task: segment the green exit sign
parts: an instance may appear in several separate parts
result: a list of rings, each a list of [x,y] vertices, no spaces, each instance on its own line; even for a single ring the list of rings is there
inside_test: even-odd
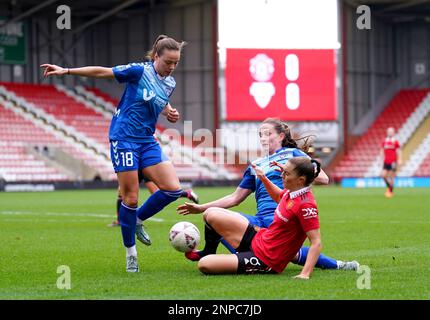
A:
[[[0,64],[26,64],[26,41],[25,22],[16,22],[14,23],[10,23],[0,28]],[[7,20],[1,18],[0,19],[0,26]]]

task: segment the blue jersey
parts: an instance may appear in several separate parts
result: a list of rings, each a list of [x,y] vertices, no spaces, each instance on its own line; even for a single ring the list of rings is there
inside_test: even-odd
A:
[[[110,140],[118,141],[125,140],[131,142],[141,143],[152,142],[154,139],[155,127],[159,115],[167,104],[176,84],[172,76],[160,77],[156,72],[152,62],[145,62],[143,63],[133,63],[126,65],[117,66],[112,68],[116,80],[121,83],[126,83],[126,87],[119,104],[113,117],[111,122],[109,136]]]
[[[239,187],[246,189],[252,190],[255,194],[257,205],[257,216],[273,215],[278,204],[271,198],[260,179],[257,178],[251,165],[250,165],[245,172]],[[270,162],[275,161],[279,163],[284,164],[290,159],[294,157],[305,156],[309,158],[309,156],[301,150],[296,148],[281,148],[271,155],[253,161],[252,163],[262,168],[262,169],[269,180],[283,190],[283,183],[280,172],[275,170],[275,167],[270,167]]]

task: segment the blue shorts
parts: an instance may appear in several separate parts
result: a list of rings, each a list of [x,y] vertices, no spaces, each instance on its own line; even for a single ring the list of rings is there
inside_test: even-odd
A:
[[[153,142],[147,143],[140,143],[121,141],[110,141],[110,147],[111,159],[115,172],[121,172],[139,170],[139,171],[145,168],[162,162],[168,160],[167,156],[163,152],[158,142],[154,140]]]
[[[257,216],[259,215],[253,216],[255,215],[250,215],[242,213],[239,213],[243,216],[253,225],[260,227],[267,228],[272,223],[274,219],[274,215],[273,214],[263,215]]]

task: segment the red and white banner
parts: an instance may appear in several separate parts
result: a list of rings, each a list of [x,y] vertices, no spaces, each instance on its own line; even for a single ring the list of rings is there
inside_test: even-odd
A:
[[[335,79],[336,75],[335,51],[331,49],[304,50],[270,49],[227,49],[225,76],[226,82],[226,121],[260,121],[268,117],[275,117],[288,121],[313,121],[336,120],[337,116]]]

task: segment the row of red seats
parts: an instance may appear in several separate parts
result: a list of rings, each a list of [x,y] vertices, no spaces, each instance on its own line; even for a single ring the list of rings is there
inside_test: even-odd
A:
[[[410,90],[402,90],[397,93],[369,128],[357,141],[350,152],[343,158],[333,171],[333,175],[337,178],[352,176],[361,177],[365,174],[369,167],[376,158],[380,152],[380,147],[382,142],[386,135],[386,129],[391,126],[398,130],[406,121],[422,100],[428,94],[429,90],[425,89],[412,89]]]

